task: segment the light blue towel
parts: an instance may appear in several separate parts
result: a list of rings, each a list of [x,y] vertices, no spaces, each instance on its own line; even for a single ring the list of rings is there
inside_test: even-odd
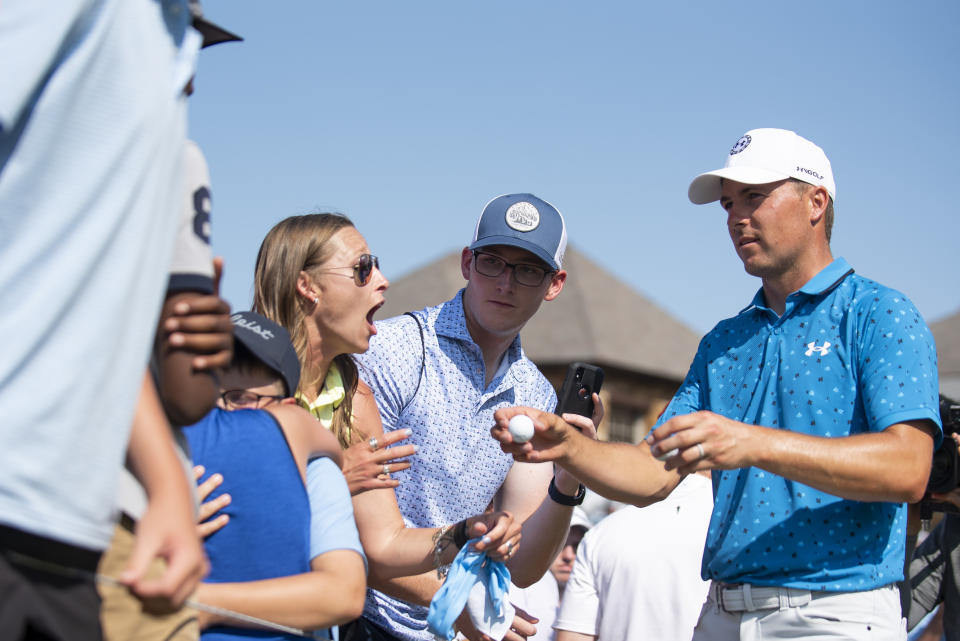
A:
[[[475,585],[479,583],[485,592],[484,621],[473,621],[478,628],[491,628],[502,625],[509,627],[513,617],[513,609],[508,600],[510,573],[504,562],[491,560],[485,552],[477,552],[471,545],[480,539],[474,539],[462,548],[453,562],[443,585],[433,598],[430,605],[427,620],[430,631],[441,638],[451,641],[455,635],[453,624],[464,608]]]

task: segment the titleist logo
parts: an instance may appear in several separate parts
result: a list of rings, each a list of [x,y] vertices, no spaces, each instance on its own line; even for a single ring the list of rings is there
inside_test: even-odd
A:
[[[254,321],[252,320],[244,320],[241,316],[236,316],[231,319],[234,325],[251,331],[268,340],[274,339],[275,335],[271,330],[264,328]]]

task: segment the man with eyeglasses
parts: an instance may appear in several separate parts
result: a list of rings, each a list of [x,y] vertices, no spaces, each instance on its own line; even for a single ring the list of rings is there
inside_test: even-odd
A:
[[[451,301],[413,313],[378,322],[368,352],[357,357],[361,376],[375,392],[385,432],[410,427],[418,458],[395,492],[405,521],[412,527],[442,527],[489,508],[507,510],[523,523],[524,541],[507,562],[515,584],[524,588],[542,578],[564,543],[572,508],[582,500],[583,492],[577,480],[562,470],[554,477],[552,465],[514,464],[487,435],[496,409],[526,403],[544,410],[554,410],[557,398],[551,385],[522,351],[518,334],[544,301],[551,301],[561,294],[567,275],[561,266],[567,240],[564,218],[553,205],[529,193],[497,196],[486,205],[476,225],[471,245],[461,252],[461,270],[467,284]],[[371,576],[363,620],[352,626],[342,638],[433,639],[426,625],[427,606],[441,583],[437,573],[386,581]],[[533,633],[533,621],[517,616],[504,639],[516,641]],[[458,629],[469,639],[485,639],[465,613],[458,620]]]
[[[0,352],[0,633],[3,638],[100,639],[99,600],[93,575],[114,531],[112,503],[125,450],[137,475],[150,490],[144,519],[137,531],[133,561],[116,578],[137,595],[175,607],[185,599],[204,572],[205,562],[193,529],[188,481],[181,473],[154,386],[144,370],[163,293],[164,271],[170,260],[180,193],[187,114],[183,88],[193,73],[201,36],[191,26],[187,0],[105,0],[40,4],[31,0],[5,0],[0,11],[0,60],[8,61],[0,77],[0,250],[0,334],[8,338]],[[154,558],[167,563],[158,576],[147,576],[143,569]],[[53,383],[70,394],[53,400],[48,393]],[[43,284],[56,281],[58,294],[45,296]]]

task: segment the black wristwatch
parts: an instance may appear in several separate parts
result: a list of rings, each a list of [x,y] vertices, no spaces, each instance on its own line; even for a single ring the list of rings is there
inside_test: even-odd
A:
[[[555,485],[555,478],[552,478],[548,488],[548,494],[553,501],[559,504],[567,506],[578,506],[582,504],[585,496],[585,486],[581,483],[575,496],[571,496],[561,493]]]

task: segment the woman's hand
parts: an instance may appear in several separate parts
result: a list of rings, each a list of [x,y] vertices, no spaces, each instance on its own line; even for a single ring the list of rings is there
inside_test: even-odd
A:
[[[404,458],[415,454],[415,445],[409,445],[390,447],[396,443],[409,437],[413,433],[409,428],[377,435],[367,440],[353,444],[343,452],[344,461],[342,470],[352,496],[372,489],[395,488],[400,482],[391,478],[390,473],[408,469],[412,464]]]
[[[502,511],[484,513],[466,519],[466,531],[468,539],[482,537],[480,541],[473,545],[477,551],[486,551],[491,559],[505,562],[516,553],[521,537],[521,523],[515,520],[510,512]]]

